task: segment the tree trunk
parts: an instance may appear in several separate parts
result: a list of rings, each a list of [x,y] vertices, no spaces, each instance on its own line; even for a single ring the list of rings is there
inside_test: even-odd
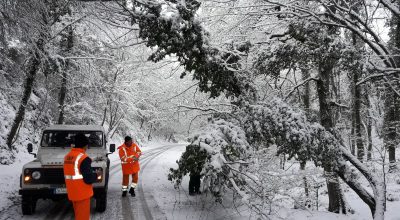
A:
[[[6,48],[7,50],[8,45],[6,37],[6,32],[4,24],[2,20],[0,18],[0,47]]]
[[[65,105],[65,100],[67,93],[67,82],[68,72],[71,67],[70,60],[67,59],[65,64],[65,68],[63,69],[62,76],[61,85],[59,95],[59,111],[58,124],[62,124],[64,123]],[[73,29],[70,25],[67,29],[67,35],[65,38],[65,49],[64,53],[68,55],[72,52],[72,49],[74,45],[73,38]]]
[[[61,86],[59,94],[59,111],[58,124],[63,124],[64,120],[65,101],[65,99],[67,91],[66,85],[67,85],[67,67],[64,71],[63,69],[62,75]]]
[[[362,128],[361,121],[361,87],[360,85],[356,85],[359,80],[361,74],[357,69],[354,73],[353,81],[354,85],[354,104],[353,108],[354,120],[354,132],[356,140],[357,154],[357,158],[362,162],[363,162],[365,153],[362,139],[361,128]]]
[[[102,121],[101,126],[105,126],[104,125],[106,118],[107,114],[107,110],[108,100],[105,108],[104,106],[103,117]]]
[[[104,109],[104,115],[102,123],[102,126],[105,122],[107,117],[107,108],[109,108],[108,114],[109,114],[108,126],[109,126],[107,134],[108,133],[115,128],[113,127],[117,125],[117,120],[114,120],[117,118],[118,114],[118,110],[119,106],[118,102],[119,100],[116,102],[114,99],[116,98],[112,95],[114,94],[114,90],[117,80],[118,76],[120,72],[120,69],[117,69],[114,73],[113,78],[111,89],[108,94],[105,108]],[[122,114],[120,118],[122,119]],[[115,107],[115,108],[112,107],[116,106]]]
[[[302,95],[304,110],[305,112],[307,117],[309,118],[310,116],[310,105],[311,107],[310,100],[310,83],[308,82],[304,85],[303,90],[303,95]],[[305,69],[301,69],[302,76],[302,80],[307,80],[310,76],[309,70]]]
[[[373,217],[375,214],[376,208],[376,204],[375,199],[368,191],[364,189],[362,185],[349,175],[345,175],[352,172],[345,162],[343,162],[341,166],[339,168],[339,172],[337,172],[338,174],[345,183],[364,201],[369,207]]]
[[[400,77],[398,73],[393,76],[397,79],[390,79],[386,83],[385,111],[384,116],[384,127],[383,134],[384,144],[389,154],[389,171],[391,172],[397,169],[395,151],[396,153],[396,145],[399,144],[399,136],[397,133],[397,129],[399,129],[400,123],[400,99],[393,89],[400,90],[400,86],[396,82]],[[400,18],[393,13],[390,25],[390,31],[389,35],[390,37],[389,44],[392,54],[399,54],[400,42]],[[393,58],[395,62],[395,68],[400,68],[400,57],[394,56]],[[397,4],[397,8],[400,9],[400,1],[398,0],[394,2]],[[388,83],[392,83],[392,85],[387,85]]]
[[[393,91],[391,89],[387,89],[386,92],[385,104],[384,127],[384,144],[385,146],[388,151],[389,157],[389,164],[390,162],[389,168],[390,172],[391,172],[397,169],[396,162],[396,158],[395,153],[397,141],[396,127],[400,125],[399,124],[397,120],[397,117],[396,102],[398,102],[397,98]]]
[[[326,130],[331,131],[334,125],[333,123],[331,107],[328,102],[329,92],[329,76],[333,71],[333,67],[335,62],[329,59],[322,61],[319,65],[319,78],[320,78],[317,82],[317,89],[319,100],[320,116],[320,120],[321,124]],[[327,184],[329,200],[329,206],[328,211],[338,213],[347,213],[345,201],[343,197],[342,192],[340,187],[340,183],[337,175],[332,169],[333,157],[331,161],[326,161],[326,165],[324,166],[324,170],[327,176]]]
[[[141,120],[140,129],[142,129],[144,124],[145,120],[146,119],[142,118],[141,117],[140,122]]]
[[[372,141],[372,118],[371,111],[372,105],[371,107],[370,99],[368,94],[365,94],[366,98],[365,98],[366,100],[368,112],[367,115],[367,133],[368,145],[367,149],[368,151],[367,155],[367,159],[369,162],[372,158],[372,146],[373,148]]]
[[[355,147],[357,150],[357,158],[363,163],[365,154],[364,146],[362,136],[361,106],[362,100],[362,89],[361,85],[357,85],[357,84],[362,76],[363,66],[359,64],[353,66],[353,70],[352,86],[353,99],[352,114],[353,117],[352,122],[352,139],[355,139],[355,141],[352,141],[353,149],[352,153],[355,155]],[[351,33],[352,43],[356,50],[360,52],[364,51],[364,44],[355,33]],[[354,5],[352,6],[353,10],[354,10],[358,13],[362,7],[362,3],[358,0],[359,1],[354,1]]]
[[[356,138],[355,131],[355,121],[354,110],[351,115],[351,124],[350,141],[350,149],[352,154],[355,155],[356,155],[356,147],[355,136]]]
[[[386,199],[385,182],[376,176],[362,163],[349,152],[346,148],[342,142],[340,147],[339,145],[339,150],[341,151],[341,155],[349,162],[365,177],[373,191],[374,197],[372,197],[368,190],[365,190],[364,187],[353,178],[351,174],[352,173],[351,169],[347,166],[345,161],[338,161],[339,165],[336,171],[340,176],[359,196],[370,208],[374,219],[377,220],[383,220],[386,204]]]
[[[24,119],[26,107],[28,103],[33,87],[37,72],[39,68],[40,63],[41,63],[39,55],[39,52],[33,52],[30,57],[28,63],[27,71],[26,73],[27,75],[24,84],[24,90],[22,98],[20,105],[16,114],[10,131],[7,137],[7,142],[6,140],[7,145],[10,150],[14,149],[13,144],[15,138],[16,140],[16,135],[19,128],[19,127]],[[42,45],[43,41],[39,40],[38,46]],[[42,49],[44,47],[42,46],[38,48]]]
[[[310,111],[310,86],[309,82],[305,84],[303,88],[303,93],[302,98],[303,102],[304,110],[308,119],[311,116]],[[309,190],[308,181],[306,175],[304,175],[303,178],[304,190],[306,198],[307,197],[309,197]],[[310,76],[309,71],[306,69],[301,69],[302,76],[302,80],[307,80]],[[306,161],[301,161],[300,164],[300,170],[303,170],[304,172],[306,165]]]
[[[309,189],[307,177],[304,174],[303,178],[304,190],[306,197],[309,197]],[[304,171],[306,166],[306,162],[300,162],[300,170],[303,170]]]
[[[153,126],[153,123],[152,125],[151,123],[149,132],[148,137],[148,141],[151,141],[152,137],[151,135]]]
[[[285,169],[286,155],[284,154],[283,153],[280,157],[280,167],[282,170],[286,170]]]

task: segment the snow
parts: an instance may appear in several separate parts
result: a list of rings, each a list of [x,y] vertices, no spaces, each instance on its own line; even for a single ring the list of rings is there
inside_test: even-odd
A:
[[[211,96],[217,96],[211,89],[215,83],[208,75],[215,69],[224,76],[246,74],[242,81],[250,80],[250,88],[258,83],[251,75],[273,75],[279,79],[286,65],[270,70],[269,65],[282,65],[282,55],[305,56],[306,64],[297,62],[293,69],[305,64],[315,79],[321,63],[308,56],[342,56],[339,60],[345,62],[351,41],[347,42],[345,31],[337,37],[309,21],[276,18],[267,16],[275,3],[258,5],[258,1],[202,1],[202,8],[192,17],[191,5],[198,2],[162,0],[139,2],[127,0],[127,6],[133,14],[131,24],[139,22],[139,33],[126,22],[118,23],[119,18],[89,6],[90,14],[99,15],[100,20],[116,21],[112,24],[98,21],[92,16],[82,24],[78,21],[74,24],[75,46],[69,57],[59,51],[65,48],[58,46],[65,24],[74,21],[74,17],[86,11],[74,10],[74,15],[64,15],[48,29],[54,36],[46,47],[46,62],[61,70],[67,57],[78,70],[68,78],[68,84],[77,86],[86,91],[71,93],[69,103],[65,109],[69,116],[66,122],[100,122],[104,106],[113,108],[113,103],[123,103],[120,122],[111,133],[117,135],[135,135],[143,150],[142,169],[138,198],[120,199],[120,172],[117,153],[110,155],[113,168],[110,183],[109,211],[103,214],[95,213],[93,219],[148,218],[150,212],[155,219],[256,219],[260,218],[283,219],[372,219],[369,209],[347,185],[342,184],[346,199],[354,210],[354,214],[340,215],[327,212],[328,199],[324,174],[320,167],[330,163],[330,158],[340,157],[334,164],[343,170],[344,181],[352,180],[364,189],[360,194],[373,193],[378,204],[387,199],[386,219],[400,219],[400,181],[399,172],[386,174],[386,189],[382,183],[385,168],[380,167],[385,161],[385,150],[380,136],[376,135],[383,126],[385,109],[379,109],[384,97],[379,94],[370,96],[373,106],[368,109],[374,121],[374,144],[373,161],[361,163],[349,152],[344,144],[339,148],[333,142],[334,137],[317,123],[310,124],[302,113],[281,101],[268,99],[275,96],[290,98],[298,88],[295,74],[278,80],[280,91],[268,89],[266,84],[255,95],[261,97],[266,93],[261,103],[257,99],[257,105],[242,93],[247,102],[240,103],[229,98],[222,102],[239,104],[234,108],[209,108],[221,113],[234,110],[218,121],[219,113],[212,116],[213,123],[204,127],[205,120],[195,124],[205,129],[191,140],[208,154],[201,174],[205,175],[202,189],[212,191],[215,197],[205,192],[201,195],[187,196],[188,176],[184,177],[179,187],[166,179],[171,167],[176,168],[176,163],[188,143],[180,144],[160,142],[142,143],[145,139],[177,134],[184,135],[188,124],[190,129],[195,116],[179,110],[176,121],[176,106],[192,104],[202,110],[202,101],[211,104],[210,99],[190,102],[191,94],[168,104],[176,95],[160,103],[183,83],[167,79],[175,65],[149,65],[138,61],[151,54],[151,60],[165,59],[190,68],[184,73],[194,74],[194,79],[208,78],[199,91],[211,91]],[[40,200],[37,215],[22,218],[20,211],[19,181],[22,165],[34,158],[26,152],[26,144],[30,142],[37,146],[41,128],[56,121],[58,92],[58,73],[43,77],[43,68],[39,71],[31,97],[12,152],[8,151],[5,142],[22,93],[25,71],[14,67],[23,67],[27,47],[32,46],[25,36],[33,36],[32,42],[38,41],[35,27],[40,24],[31,19],[36,16],[15,17],[16,21],[29,21],[33,30],[29,28],[21,35],[11,29],[19,30],[21,22],[8,23],[5,27],[9,32],[3,37],[10,48],[18,50],[19,61],[11,59],[6,52],[0,58],[7,63],[0,65],[0,165],[0,219],[15,219],[68,218],[72,217],[70,205]],[[385,15],[379,21],[366,25],[368,33],[379,37],[364,42],[377,52],[388,49],[380,37],[387,38],[387,33],[381,34],[378,25],[386,32],[391,28],[380,25],[389,20],[390,15],[382,14],[381,9],[400,14],[391,2],[385,0],[375,15]],[[339,95],[343,95],[340,106],[350,108],[352,99],[348,89],[347,69],[339,63],[332,80],[340,82]],[[242,54],[235,46],[239,39],[252,42],[252,48],[242,61],[245,72],[228,64],[224,56]],[[309,45],[288,39],[273,43],[271,34],[283,34],[289,24],[294,30],[292,35],[304,35]],[[141,35],[151,48],[136,48],[110,51],[114,44],[123,47],[138,39],[133,35]],[[344,110],[335,128],[347,130],[346,139],[349,132],[347,120],[351,118]],[[303,178],[309,181],[310,190],[313,195],[304,199]],[[299,171],[299,161],[315,161],[308,163],[306,169]],[[86,61],[74,61],[79,58],[94,58],[108,62]],[[151,71],[164,73],[160,78],[147,76]],[[186,65],[198,60],[197,54],[204,54],[204,62]],[[108,79],[113,76],[105,73],[114,71],[118,67],[113,83]],[[356,65],[364,59],[349,60],[349,65]],[[195,44],[188,53],[178,54],[192,45],[192,39]],[[260,66],[255,65],[254,57],[262,57]],[[22,14],[10,7],[10,16]],[[316,97],[312,97],[312,109],[317,109]],[[371,85],[376,93],[381,84]],[[370,72],[369,65],[363,65],[363,71]],[[55,204],[65,205],[64,209],[56,209]],[[104,30],[88,30],[98,25]],[[354,26],[353,34],[363,31]],[[179,118],[187,115],[186,125]],[[107,91],[117,83],[119,89]],[[270,84],[267,76],[261,83]],[[55,210],[56,214],[46,215],[50,210]],[[125,74],[118,76],[119,67]],[[177,88],[165,91],[166,86]],[[356,175],[355,168],[364,175]],[[377,212],[384,212],[381,204]],[[367,57],[374,55],[365,50]],[[330,96],[332,102],[340,101]],[[299,10],[300,15],[308,10]],[[145,4],[150,4],[152,8],[146,8]],[[216,199],[224,202],[216,204]],[[288,84],[293,78],[295,83]],[[387,189],[387,198],[383,197]],[[126,27],[130,32],[124,33]],[[74,99],[82,95],[82,99]],[[197,66],[206,68],[191,68]]]
[[[23,165],[27,162],[33,160],[33,155],[27,154],[27,152],[21,152],[16,155],[17,161],[10,165],[0,165],[0,213],[12,206],[16,206],[19,208],[20,202],[18,196],[17,198],[19,187],[19,180]],[[0,218],[2,218],[1,214]]]
[[[177,9],[176,8],[176,4],[172,4],[166,5],[168,4],[163,4],[161,7],[161,11],[160,13],[161,17],[162,17],[167,20],[172,20],[177,18],[179,13]]]
[[[143,171],[140,175],[141,184],[147,204],[154,219],[172,219],[176,220],[193,219],[258,219],[256,215],[244,203],[248,200],[232,201],[232,194],[226,194],[222,204],[216,203],[214,198],[208,193],[189,197],[187,189],[189,178],[185,175],[180,188],[175,189],[173,183],[167,180],[167,176],[170,167],[177,168],[176,161],[185,149],[187,143],[176,144],[161,142],[150,142],[142,145],[143,157],[152,155],[152,159],[143,159],[141,166]],[[15,164],[0,166],[0,219],[44,219],[57,203],[50,201],[38,201],[37,213],[31,216],[22,216],[20,209],[20,198],[17,193],[19,186],[19,174],[23,164],[34,158],[22,150],[17,156]],[[343,184],[347,200],[356,213],[344,215],[330,213],[325,211],[328,203],[325,187],[320,188],[319,211],[311,210],[291,209],[292,205],[285,200],[286,196],[276,197],[277,202],[280,198],[284,205],[269,216],[270,219],[307,220],[368,220],[372,219],[368,208],[358,197],[354,192]],[[129,209],[128,205],[120,202],[120,183],[121,175],[119,169],[110,180],[109,203],[107,211],[103,214],[94,213],[91,219],[115,219],[122,218],[120,209]],[[386,220],[400,220],[400,216],[397,211],[400,206],[400,201],[387,202]],[[132,219],[143,219],[144,214],[140,209],[143,205],[140,201],[132,197],[129,205],[132,209]],[[396,175],[388,174],[388,193],[399,196],[400,186],[396,181]],[[72,215],[71,207],[67,206],[56,215],[60,219],[70,219]],[[115,153],[109,156],[113,166],[118,163],[118,155]],[[167,150],[157,155],[152,154],[163,148]],[[298,170],[298,165],[294,164],[291,169]],[[310,162],[309,168],[313,166]],[[252,178],[259,178],[253,175]],[[302,190],[301,186],[297,191]],[[325,181],[322,177],[320,181]]]
[[[187,187],[189,178],[185,177],[182,182],[182,187],[176,190],[171,182],[165,181],[170,167],[176,168],[177,164],[173,162],[178,159],[185,148],[185,145],[181,145],[175,147],[168,151],[157,157],[158,158],[145,168],[152,171],[146,171],[146,184],[143,185],[145,191],[151,190],[156,197],[154,197],[157,203],[167,219],[242,219],[243,217],[230,208],[231,206],[224,207],[223,205],[214,203],[213,199],[210,195],[204,194],[196,196],[189,196]],[[146,188],[146,187],[148,183],[152,187]]]

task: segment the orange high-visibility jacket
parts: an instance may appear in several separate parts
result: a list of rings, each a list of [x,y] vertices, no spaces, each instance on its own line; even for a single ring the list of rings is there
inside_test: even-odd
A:
[[[135,143],[131,143],[133,144],[129,147],[124,144],[118,147],[120,159],[121,159],[122,171],[124,175],[133,174],[139,172],[140,168],[138,160],[141,154],[141,150]]]
[[[80,148],[72,148],[70,152],[65,156],[64,161],[64,174],[66,185],[67,192],[69,200],[74,201],[78,201],[82,200],[87,199],[93,196],[93,189],[91,184],[87,184],[84,182],[82,174],[80,172],[80,167],[83,160],[88,157],[84,150]]]

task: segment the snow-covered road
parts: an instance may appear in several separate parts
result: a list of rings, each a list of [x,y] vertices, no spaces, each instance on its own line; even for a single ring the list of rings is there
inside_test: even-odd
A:
[[[143,155],[141,159],[141,168],[139,184],[136,197],[121,197],[121,183],[122,175],[119,160],[116,154],[110,156],[111,161],[107,209],[104,213],[96,213],[93,208],[94,203],[92,200],[92,219],[139,219],[167,219],[155,202],[153,192],[159,191],[152,189],[160,184],[158,183],[150,183],[146,181],[146,171],[152,172],[148,167],[158,156],[171,149],[176,148],[181,152],[184,148],[185,145],[181,144],[174,145],[167,145],[159,146],[148,149],[147,148],[143,149]],[[0,219],[73,219],[73,211],[72,206],[66,199],[58,202],[54,202],[50,200],[39,200],[37,204],[36,213],[31,216],[22,216],[18,199],[17,197],[15,204],[3,211],[0,215]],[[176,158],[172,158],[171,164],[175,162]],[[166,181],[166,176],[162,177],[164,183]],[[160,169],[154,166],[150,169]],[[168,169],[166,166],[162,169]]]
[[[149,146],[142,147],[143,155],[140,161],[141,165],[141,169],[139,177],[139,185],[137,189],[136,197],[121,197],[121,186],[122,174],[118,156],[116,153],[110,156],[111,161],[107,207],[105,213],[98,213],[94,211],[94,202],[92,199],[91,220],[104,219],[110,220],[119,219],[133,220],[166,219],[240,219],[240,213],[228,207],[222,207],[222,205],[212,202],[212,198],[206,195],[192,196],[188,196],[187,188],[188,178],[183,178],[183,187],[179,190],[174,189],[173,184],[167,180],[167,175],[170,167],[176,167],[176,161],[184,150],[186,145],[184,144],[157,144]],[[0,214],[0,219],[44,219],[48,220],[52,219],[74,219],[72,205],[66,200],[55,202],[48,200],[39,200],[37,206],[35,214],[28,216],[23,216],[21,212],[20,203],[20,197],[16,195],[13,199],[14,203],[5,209]]]

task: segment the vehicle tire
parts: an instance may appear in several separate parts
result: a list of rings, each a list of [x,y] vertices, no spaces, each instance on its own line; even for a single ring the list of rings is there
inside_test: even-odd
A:
[[[105,191],[104,193],[97,195],[95,201],[96,199],[96,205],[95,210],[98,212],[104,212],[106,210],[107,202],[107,194]]]
[[[25,215],[31,215],[35,212],[36,206],[36,202],[38,201],[31,196],[24,196],[23,194],[22,199],[21,205],[22,209],[22,214]]]
[[[107,193],[108,189],[109,174],[109,170],[107,167],[105,178],[105,191],[104,189],[105,193]]]

